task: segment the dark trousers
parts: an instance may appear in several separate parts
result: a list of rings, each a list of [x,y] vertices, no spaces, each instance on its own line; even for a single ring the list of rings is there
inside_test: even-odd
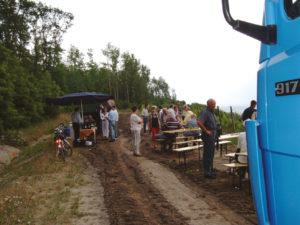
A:
[[[118,121],[115,121],[115,137],[118,138],[119,136],[118,123]]]
[[[203,145],[204,150],[203,155],[203,160],[204,174],[206,175],[210,175],[213,171],[213,163],[215,147],[215,139],[212,137],[205,137],[207,138],[203,138],[203,142],[204,146]]]
[[[72,123],[74,134],[74,140],[75,140],[79,139],[80,135],[80,124],[78,123]]]
[[[146,133],[146,131],[148,124],[148,117],[143,117],[143,123],[144,133]]]

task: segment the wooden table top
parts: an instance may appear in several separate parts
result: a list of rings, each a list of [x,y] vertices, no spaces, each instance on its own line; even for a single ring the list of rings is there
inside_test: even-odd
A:
[[[219,140],[224,140],[236,138],[238,137],[240,133],[233,133],[229,134],[221,135],[219,138]]]
[[[169,130],[162,131],[162,133],[174,134],[177,133],[183,133],[189,131],[199,131],[202,129],[198,128],[181,128],[183,129]]]
[[[248,167],[248,164],[246,163],[244,164],[240,163],[229,163],[227,164],[223,164],[224,166],[232,168],[237,168]]]

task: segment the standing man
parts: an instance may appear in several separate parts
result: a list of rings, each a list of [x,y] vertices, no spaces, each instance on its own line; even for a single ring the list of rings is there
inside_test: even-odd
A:
[[[214,112],[216,105],[216,101],[213,99],[209,99],[207,102],[207,107],[201,112],[200,117],[198,121],[198,126],[201,128],[202,132],[201,138],[202,138],[204,145],[203,159],[204,173],[204,177],[206,178],[213,179],[217,178],[213,168],[213,162],[215,147],[215,143],[217,131],[217,123],[216,118],[214,114]]]
[[[116,139],[116,122],[118,118],[118,113],[117,115],[116,107],[114,106],[111,107],[113,108],[109,111],[108,115],[109,123],[110,135],[111,137],[110,142],[114,142]]]
[[[140,133],[142,128],[143,120],[137,115],[138,111],[137,107],[135,106],[133,106],[132,109],[132,113],[130,117],[130,124],[133,137],[132,144],[133,144],[134,156],[141,156],[140,151],[141,134]]]
[[[256,117],[256,108],[255,110],[256,104],[257,104],[255,100],[252,100],[250,104],[250,107],[246,108],[243,113],[242,116],[242,120],[244,121],[248,119],[255,119]]]
[[[142,112],[141,114],[143,118],[144,132],[145,134],[146,132],[146,131],[148,124],[149,112],[147,107],[148,107],[145,103],[144,109],[143,107]]]
[[[76,145],[79,139],[80,135],[80,126],[83,122],[82,116],[81,116],[80,112],[79,107],[77,107],[73,110],[75,111],[71,114],[72,128],[73,126],[74,136],[74,142],[72,142]]]

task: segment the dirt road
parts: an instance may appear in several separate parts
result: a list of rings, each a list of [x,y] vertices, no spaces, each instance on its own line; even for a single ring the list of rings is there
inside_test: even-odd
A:
[[[195,183],[186,180],[166,166],[159,163],[159,160],[155,160],[144,153],[145,157],[136,157],[132,156],[127,119],[128,115],[122,115],[120,119],[120,124],[121,136],[117,141],[112,143],[104,140],[100,140],[97,148],[83,153],[87,158],[93,167],[97,169],[100,180],[104,190],[104,195],[105,203],[109,216],[110,224],[134,225],[155,224],[173,225],[182,224],[222,225],[239,224],[243,225],[252,224],[256,224],[250,222],[230,208],[221,203],[221,201],[210,193],[200,187]],[[146,149],[150,137],[147,135],[143,137],[143,145]],[[144,148],[142,152],[146,152]]]

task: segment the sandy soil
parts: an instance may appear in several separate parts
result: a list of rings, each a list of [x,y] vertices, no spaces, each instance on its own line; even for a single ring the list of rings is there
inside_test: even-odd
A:
[[[84,185],[78,187],[71,190],[72,196],[74,200],[78,199],[78,203],[77,214],[80,215],[78,218],[73,218],[72,223],[74,225],[96,225],[94,224],[109,225],[109,220],[107,210],[104,203],[104,190],[101,184],[97,170],[88,163],[88,166],[84,173],[82,178],[86,181]]]
[[[251,197],[247,191],[247,184],[245,184],[244,190],[237,191],[232,189],[228,180],[228,174],[224,171],[219,171],[218,175],[218,179],[211,181],[204,180],[197,158],[197,154],[191,156],[188,162],[188,170],[184,169],[176,163],[176,155],[169,153],[162,153],[154,151],[150,148],[150,135],[143,135],[142,148],[143,157],[134,157],[130,151],[130,136],[128,132],[128,115],[121,115],[120,120],[121,137],[115,142],[111,143],[105,140],[99,140],[97,147],[90,151],[88,149],[82,150],[83,155],[87,157],[92,166],[98,171],[98,177],[94,176],[95,180],[100,179],[104,190],[104,199],[109,217],[110,224],[123,224],[127,225],[142,224],[199,224],[216,225],[239,224],[244,225],[257,223],[252,203]],[[92,190],[87,192],[95,196]],[[98,213],[103,210],[99,208]]]

